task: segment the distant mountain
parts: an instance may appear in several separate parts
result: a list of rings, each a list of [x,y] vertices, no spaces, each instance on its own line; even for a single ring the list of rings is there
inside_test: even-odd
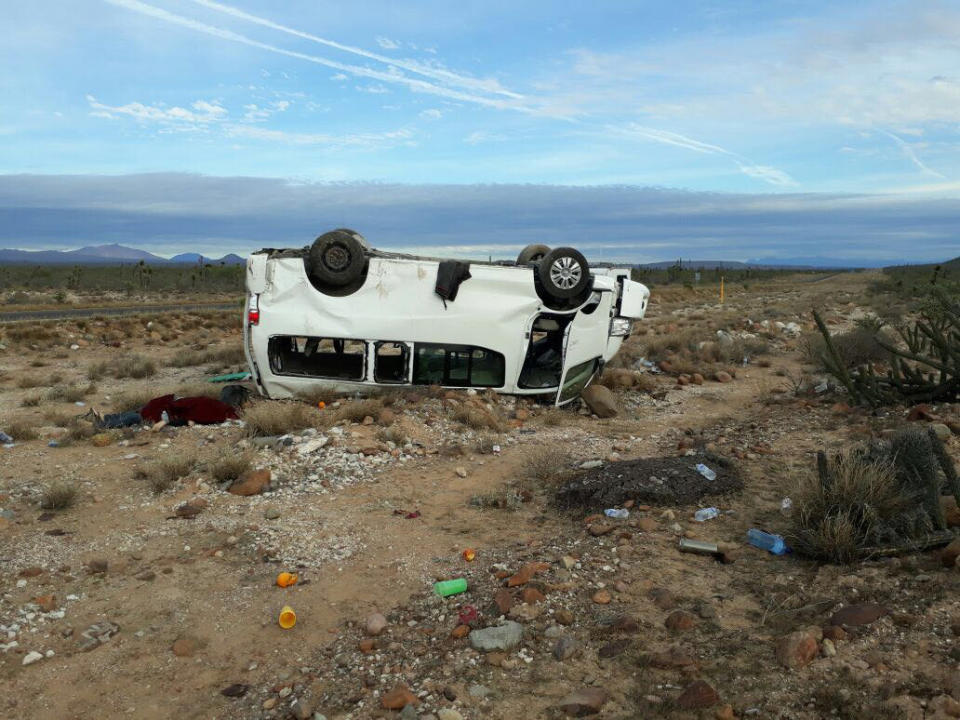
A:
[[[744,269],[748,268],[763,269],[795,269],[799,270],[822,269],[840,269],[879,268],[891,265],[890,261],[862,259],[809,257],[786,257],[777,259],[765,258],[749,259],[745,262],[710,260],[694,260],[682,259],[683,268],[694,269],[712,269],[717,267],[725,269]],[[655,269],[666,269],[676,264],[678,260],[642,264],[637,267]]]
[[[736,261],[704,260],[700,261],[683,259],[682,264],[684,268],[693,269],[712,269],[718,267],[725,269],[742,269],[749,266],[745,263]],[[666,269],[677,264],[677,260],[672,260],[638,265],[637,267],[653,269]]]
[[[110,261],[116,260],[138,262],[142,260],[150,263],[165,262],[164,259],[146,251],[127,247],[117,244],[107,244],[109,245],[90,246],[70,251],[63,251],[63,255],[73,258],[81,257],[86,258],[92,257]]]
[[[30,251],[11,249],[0,249],[0,264],[34,264],[39,265],[62,264],[96,265],[144,262],[148,264],[166,265],[171,264],[197,264],[202,256],[205,263],[233,265],[246,263],[245,259],[232,253],[218,259],[204,257],[197,253],[185,253],[167,259],[139,249],[131,248],[117,244],[91,246],[69,251]]]

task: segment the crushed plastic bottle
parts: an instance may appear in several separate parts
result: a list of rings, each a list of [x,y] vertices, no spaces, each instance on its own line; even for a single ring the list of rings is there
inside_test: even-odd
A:
[[[14,442],[13,438],[9,435],[2,431],[0,431],[0,444],[10,444]]]
[[[696,470],[705,478],[710,481],[716,480],[716,473],[711,469],[704,464],[700,463],[696,465]]]
[[[607,517],[619,519],[625,519],[629,517],[629,510],[620,508],[609,508],[604,511],[604,513]]]
[[[773,534],[754,528],[748,530],[747,536],[749,544],[764,550],[776,555],[783,555],[791,551],[786,544],[783,538],[779,535]]]
[[[698,522],[704,522],[718,517],[720,513],[719,509],[715,507],[710,507],[697,510],[693,518]]]
[[[785,514],[789,514],[793,507],[793,500],[789,497],[784,497],[781,502],[781,511]]]

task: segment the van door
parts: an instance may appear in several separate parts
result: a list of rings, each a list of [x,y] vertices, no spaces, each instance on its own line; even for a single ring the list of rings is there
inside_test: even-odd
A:
[[[605,300],[588,315],[579,312],[574,320],[567,326],[564,341],[563,372],[556,400],[556,405],[564,405],[575,399],[597,372],[606,343],[609,325],[609,294],[605,294]]]

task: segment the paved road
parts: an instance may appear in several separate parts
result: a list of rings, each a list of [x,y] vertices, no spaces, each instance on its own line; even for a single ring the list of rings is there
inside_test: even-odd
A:
[[[81,317],[129,315],[149,313],[196,311],[212,310],[216,311],[233,310],[240,314],[240,306],[238,301],[234,303],[164,305],[115,306],[91,308],[62,308],[43,310],[12,311],[0,312],[0,323],[19,322],[33,320],[52,320]]]

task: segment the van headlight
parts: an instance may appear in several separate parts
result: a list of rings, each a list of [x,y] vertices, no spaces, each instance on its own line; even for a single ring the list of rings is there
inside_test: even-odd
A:
[[[612,336],[616,336],[625,337],[630,335],[632,330],[632,322],[629,318],[616,317],[611,320],[609,335]]]

